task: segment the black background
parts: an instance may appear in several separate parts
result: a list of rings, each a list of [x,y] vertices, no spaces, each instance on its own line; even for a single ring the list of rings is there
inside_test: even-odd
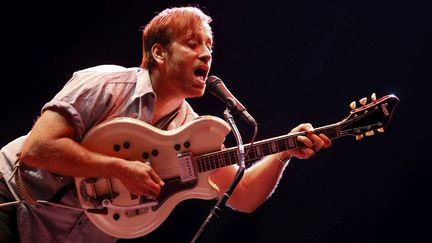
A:
[[[430,80],[431,4],[419,1],[322,1],[314,0],[296,1],[284,0],[255,2],[249,1],[144,1],[39,1],[2,5],[2,78],[0,142],[2,146],[30,129],[42,106],[58,92],[74,71],[98,64],[116,64],[126,66],[139,66],[141,57],[141,29],[156,13],[167,7],[191,4],[201,6],[213,19],[212,25],[215,37],[214,59],[211,73],[222,78],[233,94],[244,104],[259,123],[258,140],[284,134],[299,123],[310,122],[317,127],[340,121],[348,114],[350,102],[375,93],[379,96],[394,94],[401,99],[385,133],[357,141],[350,137],[333,141],[333,146],[307,161],[292,160],[273,196],[252,214],[247,215],[225,208],[222,215],[211,225],[202,242],[430,242],[431,193],[431,122],[429,89],[427,84]],[[120,242],[190,242],[215,201],[189,200],[180,204],[160,227],[141,239],[125,240]],[[190,100],[198,113],[222,116],[223,104],[209,93],[202,98]],[[245,143],[251,138],[252,130],[237,118]]]

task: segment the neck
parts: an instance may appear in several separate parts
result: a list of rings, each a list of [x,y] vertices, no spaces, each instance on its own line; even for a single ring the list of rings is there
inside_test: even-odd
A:
[[[154,107],[154,111],[152,123],[154,126],[160,120],[178,108],[184,101],[184,97],[176,94],[170,89],[168,80],[156,70],[150,71],[150,78],[152,86],[157,98]]]

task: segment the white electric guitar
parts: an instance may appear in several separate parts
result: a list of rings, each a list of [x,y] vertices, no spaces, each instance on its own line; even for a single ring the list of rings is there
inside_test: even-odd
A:
[[[212,116],[203,116],[177,129],[169,131],[160,130],[141,121],[131,118],[116,118],[97,125],[86,134],[82,142],[84,147],[97,152],[130,160],[150,161],[153,168],[160,177],[164,180],[165,184],[158,198],[149,198],[130,194],[117,178],[74,178],[80,202],[90,220],[99,228],[107,234],[120,238],[134,238],[146,235],[160,226],[178,204],[187,199],[214,199],[218,193],[208,180],[208,175],[212,170],[237,163],[238,152],[236,147],[221,150],[221,146],[226,136],[230,131],[229,125],[222,119]],[[355,109],[355,102],[351,104],[351,111],[347,117],[339,122],[314,129],[316,133],[323,133],[333,139],[353,134],[357,139],[367,136],[373,135],[374,131],[382,132],[384,126],[389,123],[392,113],[399,100],[395,95],[387,95],[377,100],[373,94],[372,101],[368,105],[365,99],[360,100],[361,107]],[[290,134],[255,142],[246,157],[245,162],[251,162],[274,153],[303,146],[296,137],[305,135],[304,131]],[[245,151],[249,150],[250,144],[246,144]]]

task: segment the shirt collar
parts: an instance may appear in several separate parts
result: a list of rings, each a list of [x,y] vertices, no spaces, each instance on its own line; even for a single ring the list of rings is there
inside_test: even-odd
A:
[[[149,71],[145,69],[139,68],[136,69],[137,75],[137,82],[135,91],[133,95],[133,99],[144,96],[145,94],[152,93],[154,97],[155,96],[150,79]]]

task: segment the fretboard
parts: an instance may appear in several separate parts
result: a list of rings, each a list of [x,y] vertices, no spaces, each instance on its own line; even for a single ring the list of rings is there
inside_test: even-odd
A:
[[[244,150],[247,151],[250,149],[245,158],[245,162],[251,162],[260,159],[265,156],[291,149],[302,147],[304,144],[298,141],[296,137],[306,135],[306,132],[298,132],[255,142],[252,144],[244,144]],[[192,159],[198,172],[204,172],[231,165],[238,163],[238,147],[231,147],[224,150],[197,156]],[[314,129],[316,134],[322,133],[331,139],[333,139],[341,137],[340,128],[338,124],[334,124]]]

